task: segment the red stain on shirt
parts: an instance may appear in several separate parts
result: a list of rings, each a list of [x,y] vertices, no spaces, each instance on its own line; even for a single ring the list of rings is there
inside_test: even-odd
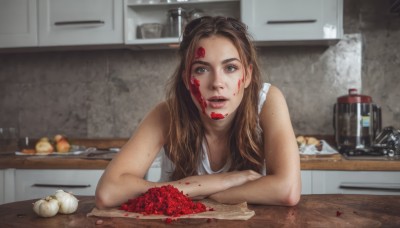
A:
[[[203,47],[199,47],[196,52],[195,58],[197,59],[200,58],[204,58],[205,56],[205,49]]]
[[[199,88],[200,86],[200,81],[197,79],[193,77],[191,77],[190,84],[190,90],[192,94],[196,99],[199,103],[202,109],[202,111],[205,115],[205,109],[207,106],[207,104],[205,100],[202,96]]]

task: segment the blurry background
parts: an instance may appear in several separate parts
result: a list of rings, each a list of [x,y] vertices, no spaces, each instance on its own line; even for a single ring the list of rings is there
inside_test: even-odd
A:
[[[47,51],[23,53],[0,53],[0,126],[18,126],[21,136],[39,137],[59,133],[75,138],[125,138],[129,137],[152,106],[164,98],[164,85],[178,63],[177,55],[175,50],[146,50],[142,51],[122,50],[58,51]],[[347,94],[347,90],[352,87],[361,89],[362,94],[370,95],[374,102],[382,107],[383,119],[383,126],[393,126],[400,129],[400,74],[400,15],[388,14],[387,1],[365,0],[344,0],[344,39],[334,46],[299,46],[259,47],[258,51],[264,79],[282,90],[287,100],[296,134],[306,134],[333,135],[332,119],[333,115],[332,109],[337,97]]]

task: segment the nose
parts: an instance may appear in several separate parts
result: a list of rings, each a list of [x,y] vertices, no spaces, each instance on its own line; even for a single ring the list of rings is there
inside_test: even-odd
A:
[[[223,72],[217,70],[213,72],[212,80],[211,84],[213,89],[223,89],[224,87],[224,77]]]

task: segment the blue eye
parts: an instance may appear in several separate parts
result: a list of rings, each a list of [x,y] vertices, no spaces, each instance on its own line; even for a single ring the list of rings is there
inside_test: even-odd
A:
[[[238,67],[234,65],[228,65],[226,68],[227,71],[230,72],[234,72],[239,69],[238,68]]]
[[[195,73],[198,74],[204,73],[207,72],[207,69],[203,67],[196,67],[194,70]]]

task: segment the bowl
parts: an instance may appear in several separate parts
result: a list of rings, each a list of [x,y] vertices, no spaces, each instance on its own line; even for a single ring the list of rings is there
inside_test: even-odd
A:
[[[162,33],[163,25],[159,23],[146,23],[141,25],[140,26],[141,37],[144,39],[159,38],[160,38]]]

